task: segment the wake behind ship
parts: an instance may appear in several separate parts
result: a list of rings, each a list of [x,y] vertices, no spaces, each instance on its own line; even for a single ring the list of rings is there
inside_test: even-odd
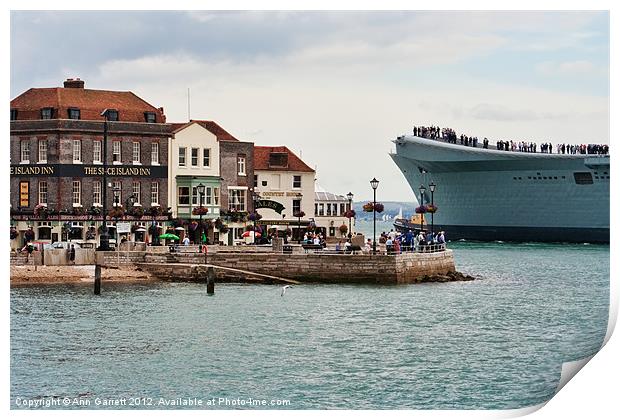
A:
[[[435,231],[445,230],[449,239],[556,242],[609,243],[610,155],[530,153],[489,148],[466,146],[447,141],[408,135],[395,139],[396,151],[391,156],[420,201],[419,186],[425,185],[424,204],[431,203],[431,196],[428,186],[432,181],[437,185],[432,199],[438,210],[434,215]]]

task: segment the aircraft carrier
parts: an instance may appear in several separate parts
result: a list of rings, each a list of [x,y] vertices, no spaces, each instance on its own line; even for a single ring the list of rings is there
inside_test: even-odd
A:
[[[424,204],[430,203],[432,199],[438,210],[434,215],[434,231],[444,230],[448,240],[460,239],[488,241],[609,243],[610,197],[610,155],[538,153],[498,150],[494,148],[473,147],[405,134],[394,140],[396,151],[390,155],[402,172],[420,202],[420,185],[425,185]],[[431,181],[437,186],[432,198],[429,188]],[[431,216],[426,214],[426,221],[430,224]]]

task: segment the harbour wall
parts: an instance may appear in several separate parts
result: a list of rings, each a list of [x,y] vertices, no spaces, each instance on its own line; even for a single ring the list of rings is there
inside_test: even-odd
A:
[[[178,252],[154,253],[142,251],[109,251],[105,252],[79,249],[76,253],[75,265],[98,264],[105,267],[134,266],[148,272],[156,278],[171,281],[205,281],[207,265],[215,267],[216,279],[220,281],[240,281],[265,280],[250,274],[226,269],[233,269],[304,282],[379,284],[402,284],[421,282],[425,276],[439,276],[456,271],[452,250],[429,253],[405,253],[397,255],[337,254],[319,253],[297,254],[288,254],[261,252],[252,253],[214,252],[206,255],[198,253]],[[45,250],[45,265],[67,265],[66,250]],[[11,253],[11,265],[26,265],[26,255]],[[41,265],[41,252],[34,252],[28,261],[28,265]]]
[[[409,253],[397,255],[374,255],[313,254],[299,255],[267,254],[231,254],[227,253],[207,255],[207,264],[215,266],[216,280],[236,280],[241,281],[248,276],[216,268],[224,267],[305,282],[335,283],[402,284],[419,282],[425,276],[445,275],[456,270],[451,249],[442,252],[430,253]],[[175,263],[167,255],[146,255],[145,264],[137,265],[158,278],[173,281],[203,281],[206,277],[205,255],[193,255],[189,254],[175,256]]]

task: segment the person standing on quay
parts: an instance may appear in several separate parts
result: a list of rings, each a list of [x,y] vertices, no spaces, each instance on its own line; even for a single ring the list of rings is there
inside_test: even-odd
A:
[[[69,250],[69,256],[70,264],[74,265],[75,263],[75,248],[73,244],[71,244],[71,246]]]

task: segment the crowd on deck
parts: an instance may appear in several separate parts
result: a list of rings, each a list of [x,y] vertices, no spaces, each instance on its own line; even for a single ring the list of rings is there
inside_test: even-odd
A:
[[[413,131],[414,136],[435,140],[441,140],[450,143],[455,144],[459,143],[464,146],[477,147],[479,142],[477,137],[462,134],[458,137],[454,129],[448,128],[441,128],[438,126],[414,126]],[[532,153],[553,153],[553,147],[552,143],[548,142],[538,145],[534,142],[499,140],[495,144],[496,150]],[[579,145],[561,144],[556,144],[556,154],[586,154],[609,155],[609,145],[603,144],[583,144]],[[482,148],[489,149],[489,140],[485,137],[482,142]]]

